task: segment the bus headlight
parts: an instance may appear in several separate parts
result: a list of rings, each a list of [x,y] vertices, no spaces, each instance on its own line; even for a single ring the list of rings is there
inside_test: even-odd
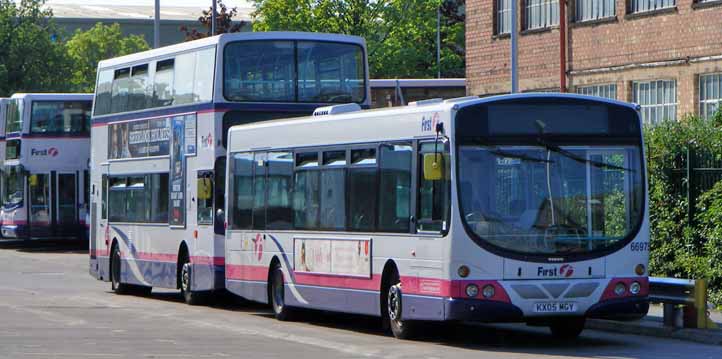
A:
[[[485,285],[482,291],[482,295],[486,298],[488,299],[494,297],[495,293],[495,289],[494,286],[490,285]]]
[[[640,293],[641,289],[641,285],[637,282],[633,282],[630,286],[630,288],[629,289],[631,294],[636,295]]]
[[[621,283],[617,283],[614,289],[614,293],[618,296],[623,296],[626,292],[626,286],[624,283],[620,282]]]
[[[477,285],[473,284],[469,284],[466,288],[466,293],[468,297],[475,297],[478,295],[479,291],[479,289]]]

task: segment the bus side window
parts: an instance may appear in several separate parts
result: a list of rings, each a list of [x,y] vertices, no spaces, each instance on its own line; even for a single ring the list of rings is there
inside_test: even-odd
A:
[[[449,155],[448,144],[443,142],[436,144],[433,142],[419,143],[419,153],[418,188],[417,231],[429,231],[440,232],[448,229],[448,223],[450,208],[450,182]],[[423,172],[424,154],[433,154],[436,150],[443,155],[443,160],[442,175],[440,179],[434,180],[426,180]]]
[[[107,207],[108,185],[108,180],[107,175],[102,175],[102,184],[101,188],[102,194],[102,201],[101,218],[103,219],[107,219]]]
[[[216,184],[214,187],[214,197],[213,202],[215,207],[214,220],[214,233],[221,235],[225,234],[225,192],[226,160],[226,156],[216,158],[214,169],[214,176],[215,174],[214,183]]]
[[[399,143],[397,144],[385,144],[380,146],[380,172],[378,218],[378,229],[383,232],[393,232],[408,233],[411,213],[411,188],[413,149],[410,143]]]
[[[199,171],[197,175],[197,224],[211,224],[213,221],[213,173],[210,171]]]

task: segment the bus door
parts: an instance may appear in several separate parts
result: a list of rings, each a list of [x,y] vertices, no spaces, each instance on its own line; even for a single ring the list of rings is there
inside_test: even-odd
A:
[[[32,238],[40,238],[50,236],[51,232],[52,219],[51,192],[51,176],[47,173],[36,173],[28,176],[28,194],[29,206],[27,207],[28,213],[28,236]]]
[[[73,172],[67,173],[59,173],[55,174],[55,180],[53,183],[53,188],[54,214],[53,219],[55,226],[57,235],[65,235],[67,236],[80,234],[78,224],[78,206],[77,175]]]

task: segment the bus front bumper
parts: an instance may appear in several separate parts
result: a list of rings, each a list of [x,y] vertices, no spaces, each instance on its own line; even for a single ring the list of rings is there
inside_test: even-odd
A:
[[[22,225],[3,225],[0,227],[0,231],[2,238],[9,239],[14,239],[21,238],[26,236],[26,227]]]

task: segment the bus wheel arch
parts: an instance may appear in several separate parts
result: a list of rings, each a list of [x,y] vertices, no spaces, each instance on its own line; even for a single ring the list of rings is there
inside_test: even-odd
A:
[[[383,328],[390,331],[397,339],[409,339],[414,336],[416,327],[415,323],[403,319],[402,315],[403,311],[403,298],[400,275],[396,264],[392,260],[388,260],[384,267],[381,283],[380,294],[380,308]]]
[[[181,295],[186,303],[190,305],[199,305],[207,303],[209,293],[195,291],[191,290],[193,281],[192,276],[192,267],[190,254],[187,243],[183,240],[179,248],[177,263],[177,270],[176,274],[177,280],[177,287],[181,290]]]
[[[121,275],[122,263],[119,246],[117,238],[113,238],[110,249],[109,270],[109,274],[111,285],[111,290],[117,294],[128,294],[130,290],[129,284],[122,283],[120,279]]]
[[[176,289],[182,289],[181,280],[181,275],[183,264],[184,266],[185,261],[190,261],[188,247],[185,241],[182,241],[179,247],[177,258],[176,277]]]

